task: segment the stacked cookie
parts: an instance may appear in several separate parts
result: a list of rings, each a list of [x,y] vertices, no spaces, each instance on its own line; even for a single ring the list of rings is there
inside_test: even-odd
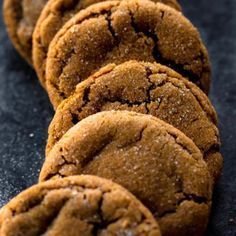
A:
[[[45,89],[55,110],[55,115],[50,125],[45,162],[40,173],[39,184],[23,192],[2,209],[0,215],[0,235],[162,235],[166,236],[191,235],[203,235],[206,229],[210,212],[213,188],[221,173],[222,159],[220,152],[220,142],[216,113],[207,96],[210,86],[210,66],[207,51],[196,28],[182,15],[180,5],[174,0],[157,1],[141,0],[107,1],[91,0],[38,0],[32,4],[28,1],[5,0],[4,7],[5,19],[9,34],[15,46],[28,62],[34,66],[42,85]]]

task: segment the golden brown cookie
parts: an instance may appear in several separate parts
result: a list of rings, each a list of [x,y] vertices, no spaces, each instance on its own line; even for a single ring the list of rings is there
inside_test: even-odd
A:
[[[122,63],[128,60],[132,59],[151,62],[156,61],[168,66],[175,70],[200,86],[207,93],[210,85],[210,70],[208,56],[197,29],[179,12],[168,6],[160,3],[156,3],[146,0],[129,0],[127,1],[114,1],[99,3],[81,11],[68,22],[64,26],[58,33],[50,45],[48,54],[46,74],[46,80],[48,93],[51,101],[55,108],[66,98],[73,93],[77,84],[108,63]]]
[[[216,181],[220,175],[222,167],[222,157],[220,153],[220,142],[219,133],[217,127],[217,118],[216,113],[208,98],[198,87],[170,69],[155,63],[147,63],[134,61],[130,61],[119,65],[111,64],[103,68],[97,73],[78,85],[74,94],[64,101],[59,106],[49,128],[49,134],[46,154],[48,153],[67,131],[81,120],[91,115],[101,111],[110,110],[128,110],[153,115],[167,122],[185,133],[188,137],[192,139],[202,152],[212,175]]]
[[[8,33],[15,47],[19,52],[23,58],[27,60],[29,64],[32,64],[32,36],[34,29],[36,23],[41,11],[48,0],[4,0],[4,5],[3,10],[5,22],[7,27]]]
[[[45,162],[40,177],[40,181],[44,181],[50,179],[57,179],[63,177],[80,174],[91,174],[110,179],[125,187],[131,192],[149,208],[155,216],[160,226],[162,235],[167,236],[185,236],[189,235],[198,236],[202,235],[207,225],[211,202],[212,186],[209,171],[200,151],[191,140],[178,130],[164,122],[152,116],[125,111],[111,111],[98,113],[85,119],[69,130],[57,144],[53,148]]]
[[[50,0],[46,5],[42,12],[40,17],[35,28],[33,39],[33,56],[34,66],[36,70],[38,76],[43,87],[45,87],[45,77],[46,61],[48,49],[50,43],[56,34],[63,25],[73,16],[81,10],[95,3],[101,2],[103,0]],[[155,2],[162,2],[171,6],[178,10],[182,10],[176,0],[152,0]]]
[[[53,236],[57,235],[64,236],[112,235],[157,236],[161,236],[157,223],[151,213],[131,194],[126,190],[118,185],[110,181],[93,176],[76,176],[58,180],[46,182],[32,187],[20,194],[4,207],[0,210],[0,236],[33,235],[38,235]]]

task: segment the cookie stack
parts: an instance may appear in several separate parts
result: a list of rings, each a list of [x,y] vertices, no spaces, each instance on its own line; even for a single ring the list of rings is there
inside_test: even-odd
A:
[[[210,213],[213,188],[221,173],[222,163],[219,133],[217,126],[217,115],[207,96],[210,86],[210,65],[207,51],[196,28],[182,15],[180,5],[174,0],[134,0],[112,1],[86,0],[33,0],[5,0],[4,5],[5,20],[9,34],[16,48],[21,54],[35,69],[42,85],[45,89],[55,110],[55,115],[49,128],[45,162],[41,171],[38,184],[23,192],[3,208],[0,213],[0,235],[130,235],[199,236],[204,235]]]

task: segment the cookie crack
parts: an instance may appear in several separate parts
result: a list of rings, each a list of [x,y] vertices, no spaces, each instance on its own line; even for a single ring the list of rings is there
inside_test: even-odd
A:
[[[185,196],[178,201],[177,201],[175,205],[175,209],[169,210],[166,211],[161,214],[156,213],[155,216],[158,218],[164,218],[170,215],[175,214],[176,214],[178,207],[185,202],[188,201],[188,202],[191,201],[200,205],[203,204],[209,205],[209,201],[206,197],[195,195],[197,194],[188,194],[184,192],[181,191],[177,193],[181,193]]]
[[[77,165],[76,161],[71,161],[73,160],[69,161],[67,160],[64,155],[60,155],[60,160],[61,158],[60,165],[59,163],[56,167],[56,170],[49,174],[45,177],[45,181],[50,179],[58,175],[59,176],[62,178],[67,177],[67,176],[62,174],[61,171],[62,168],[66,166],[71,166],[71,165],[75,167],[77,167]],[[60,149],[60,153],[61,152],[64,150]]]
[[[59,173],[59,171],[57,172],[53,171],[55,172],[48,174],[47,175],[44,179],[44,181],[47,181],[54,178],[54,177],[63,178],[68,177],[66,176],[65,176]]]
[[[33,209],[37,207],[42,204],[42,203],[44,200],[45,196],[41,195],[39,199],[35,199],[34,201],[29,203],[27,207],[20,213],[16,213],[18,212],[10,207],[9,208],[12,214],[12,217],[15,217],[17,215],[23,214],[28,212],[30,210],[28,209]]]
[[[111,10],[102,10],[100,14],[98,13],[94,13],[89,16],[88,17],[83,19],[82,22],[86,20],[91,20],[89,19],[97,18],[103,16],[107,23],[107,28],[111,35],[114,40],[114,46],[119,44],[120,40],[119,40],[117,35],[112,25],[111,12]],[[70,52],[68,52],[66,57],[64,58],[60,58],[61,60],[61,67],[60,65],[61,70],[60,75],[57,77],[59,78],[58,80],[60,81],[60,78],[64,72],[64,71],[66,68],[66,67],[73,56],[76,55],[76,52],[74,48],[75,47],[71,48]],[[50,80],[51,85],[58,91],[59,95],[62,99],[66,99],[67,96],[66,95],[63,91],[63,89],[60,89],[60,84],[59,86],[58,81]],[[62,35],[59,39],[64,36]],[[78,25],[79,23],[75,24]],[[71,29],[73,27],[72,25]]]
[[[84,107],[89,103],[90,103],[90,99],[89,96],[90,98],[91,87],[94,83],[95,85],[95,80],[92,85],[85,87],[85,88],[83,92],[83,97],[82,99],[83,103],[80,109],[78,109],[79,114],[81,112],[82,112]]]
[[[106,16],[105,14],[105,18],[108,24],[108,29],[112,36],[115,40],[118,45],[120,41],[120,39],[119,41],[118,36],[114,29],[112,25],[111,12],[112,11],[107,11]]]
[[[92,223],[93,227],[92,230],[92,234],[95,235],[99,235],[99,234],[103,229],[108,228],[106,227],[110,224],[105,224],[104,218],[103,215],[102,208],[104,200],[104,196],[102,194],[100,201],[98,203],[98,208],[97,212],[100,220],[100,222],[96,223],[98,222],[90,222],[88,223]]]
[[[97,157],[98,158],[101,154],[107,147],[107,146],[113,142],[111,137],[109,135],[104,142],[105,143],[102,143],[100,147],[88,156],[82,160],[81,159],[80,164],[82,169],[84,168]]]
[[[142,127],[142,129],[140,130],[138,138],[135,140],[135,143],[140,142],[142,139],[143,141],[144,135],[145,130],[148,128],[148,125],[144,125],[146,126]]]
[[[111,17],[111,10],[103,10],[99,13],[93,13],[90,15],[82,19],[81,22],[77,22],[76,24],[71,26],[70,29],[71,30],[73,26],[78,25],[88,20],[95,19],[99,18],[99,17],[103,16],[107,23],[107,27],[110,33],[115,40],[115,41],[119,41],[118,40],[117,34],[116,34],[114,29],[113,29]],[[67,57],[63,59],[64,65],[63,67],[65,67],[65,65],[67,65],[73,55],[76,54],[76,53],[73,47],[71,50],[71,52],[67,53],[68,55]],[[59,38],[57,41],[58,41],[61,39]],[[64,35],[60,36],[63,37],[63,36]]]
[[[134,15],[131,9],[129,9],[129,13],[131,21],[131,25],[137,35],[140,35],[140,33],[143,33],[146,37],[151,38],[154,44],[152,54],[155,61],[161,63],[159,64],[165,65],[171,68],[185,77],[202,88],[201,81],[200,82],[201,76],[202,74],[198,76],[198,75],[191,71],[184,68],[187,64],[188,63],[183,64],[179,64],[177,63],[173,60],[169,60],[163,57],[159,49],[158,44],[159,38],[158,40],[158,35],[150,30],[146,31],[142,30],[140,30],[137,24],[136,24]],[[203,65],[204,65],[203,60],[204,62],[203,54],[201,50],[200,55],[196,56],[193,60],[200,60]],[[161,17],[163,20],[165,13],[164,15],[162,11]],[[139,8],[138,5],[137,8]]]
[[[76,165],[76,162],[71,160],[72,161],[68,161],[65,157],[64,155],[60,155],[60,157],[63,161],[63,164],[61,165],[66,165],[64,164],[69,165]]]
[[[49,231],[50,231],[50,228],[54,226],[53,225],[61,213],[62,211],[66,206],[69,201],[70,203],[71,198],[67,199],[65,199],[59,208],[55,210],[55,211],[45,223],[46,223],[44,227],[41,232],[39,232],[40,235],[44,235],[45,234]]]
[[[90,100],[89,96],[90,97],[91,88],[95,83],[96,85],[96,78],[93,78],[93,80],[91,84],[90,84],[86,87],[85,88],[83,93],[82,104],[82,105],[77,111],[79,114],[78,114],[72,111],[70,111],[71,116],[71,120],[73,124],[77,124],[81,119],[78,115],[84,110],[82,109],[86,107],[89,102],[90,104]],[[114,66],[111,70],[107,71],[100,76],[103,76],[113,71],[114,70]]]
[[[109,189],[104,191],[98,187],[89,187],[81,185],[82,186],[75,186],[70,184],[66,187],[61,187],[53,189],[47,189],[43,194],[39,201],[37,200],[32,206],[31,204],[26,207],[28,208],[24,208],[24,211],[17,213],[16,214],[16,210],[15,210],[10,207],[9,208],[9,209],[12,213],[12,218],[16,217],[15,216],[19,217],[23,216],[22,217],[26,214],[28,214],[36,209],[36,208],[41,207],[47,211],[48,207],[45,203],[45,200],[49,194],[55,191],[60,190],[66,190],[68,189],[72,191],[76,191],[76,195],[72,194],[68,196],[64,196],[61,200],[60,204],[57,205],[53,207],[52,212],[48,212],[50,213],[46,215],[46,221],[40,221],[40,228],[36,228],[37,232],[37,234],[43,235],[49,232],[60,215],[64,208],[66,208],[68,203],[75,199],[78,194],[83,194],[85,197],[86,195],[85,189],[94,189],[92,190],[98,189],[102,192],[102,196],[105,194],[109,193],[113,190]],[[101,209],[102,205],[101,203],[98,210],[102,220],[100,225],[103,224],[102,211]],[[79,219],[83,220],[80,216]],[[107,225],[111,224],[109,222]],[[91,223],[94,224],[94,222]]]
[[[112,14],[111,13],[112,9],[108,10],[103,10],[99,13],[92,13],[86,17],[85,17],[79,21],[69,27],[68,27],[67,31],[72,30],[73,27],[77,25],[81,24],[86,21],[89,20],[93,19],[97,19],[102,16],[103,16],[106,21],[108,25],[107,27],[113,38],[117,41],[118,39],[114,29],[113,29],[111,17]],[[64,65],[64,66],[61,67],[65,67],[65,65],[67,65],[73,55],[76,54],[74,48],[71,49],[72,52],[67,53],[68,55],[65,59],[59,58],[63,61]],[[63,33],[57,40],[57,41],[61,41],[59,40],[64,37]]]
[[[192,157],[193,154],[183,143],[179,142],[178,137],[177,135],[170,132],[166,131],[175,141],[178,145]]]
[[[73,160],[69,161],[67,160],[64,155],[61,155],[60,158],[62,159],[63,163],[62,162],[59,166],[58,164],[58,168],[57,175],[58,173],[61,177],[65,177],[67,176],[60,173],[62,172],[60,172],[63,167],[67,166],[71,166],[71,165],[75,167],[77,167],[76,161],[71,161]]]
[[[204,159],[211,154],[218,153],[220,148],[220,145],[216,144],[214,144],[210,146],[208,150],[205,151],[204,155]]]
[[[110,102],[108,103],[113,103],[118,102],[123,105],[127,105],[129,107],[145,105],[146,113],[148,113],[150,112],[148,106],[151,102],[156,102],[156,99],[153,100],[151,97],[151,92],[157,88],[158,87],[165,86],[163,85],[167,82],[164,81],[161,83],[157,85],[151,81],[150,76],[152,75],[152,71],[147,67],[145,67],[146,73],[146,79],[148,80],[149,86],[147,89],[146,96],[147,98],[142,101],[132,101],[132,102],[127,99],[121,98],[121,96],[117,95],[118,96],[113,96],[111,95],[112,93],[106,84],[105,86],[109,95],[105,98],[104,98],[102,102],[105,103]],[[87,98],[86,101],[85,106],[90,102],[89,98],[88,100]],[[95,82],[91,85],[95,85],[97,81],[93,81]],[[80,108],[79,111],[81,110]]]
[[[118,217],[114,219],[105,219],[103,215],[103,212],[102,207],[105,200],[104,199],[104,198],[107,193],[103,194],[98,204],[98,214],[100,218],[100,222],[98,223],[94,222],[90,222],[93,224],[93,229],[92,231],[93,235],[98,235],[104,230],[108,228],[108,226],[117,223],[121,218],[122,220],[123,216],[127,213],[125,213],[121,215],[119,213],[119,217]],[[135,223],[139,224],[144,223],[146,219],[144,215],[142,213],[141,217],[142,218]],[[128,209],[130,205],[130,202],[129,205],[124,209]],[[122,209],[121,208],[121,207],[117,209],[118,210]],[[124,208],[123,206],[122,208]]]
[[[146,77],[148,81],[149,85],[150,84],[148,88],[147,89],[147,102],[145,103],[145,107],[147,111],[148,115],[150,112],[150,110],[148,106],[151,102],[153,102],[152,98],[151,97],[151,92],[157,88],[158,87],[160,87],[164,85],[164,83],[157,85],[151,81],[151,80],[150,76],[154,74],[153,73],[152,70],[148,67],[146,65],[145,69],[146,73]],[[159,102],[157,110],[160,106],[160,104]],[[159,101],[154,100],[157,102]]]
[[[202,204],[206,204],[208,203],[208,199],[206,197],[195,195],[197,194],[193,194],[183,193],[185,197],[185,200],[190,201],[194,201],[195,203]],[[178,204],[180,205],[182,201]]]
[[[31,201],[29,205],[28,203],[28,205],[24,210],[19,213],[15,212],[17,211],[11,208],[8,209],[10,209],[12,213],[12,217],[18,216],[29,212],[33,210],[39,206],[44,204],[43,203],[45,199],[51,191],[49,190],[50,191],[46,191],[46,193],[41,195],[40,199],[36,199],[35,202],[34,200],[32,204]],[[68,189],[68,187],[64,188],[58,188],[61,189]]]
[[[127,105],[130,107],[135,106],[145,105],[148,114],[149,110],[146,103],[150,103],[151,102],[151,98],[150,94],[151,90],[156,88],[155,84],[151,82],[150,78],[149,81],[150,85],[151,84],[148,90],[147,91],[147,99],[141,102],[136,101],[134,102],[130,102],[129,100],[125,99],[121,99],[120,96],[117,96],[112,99],[108,98],[104,98],[102,102],[102,103],[111,102],[109,103],[119,102],[120,104]],[[84,109],[91,101],[89,97],[90,97],[91,88],[95,85],[96,85],[96,80],[95,78],[88,88],[87,86],[84,90],[82,102],[83,100],[83,102],[82,106],[76,111],[80,114]],[[71,111],[70,113],[71,115],[71,119],[73,124],[76,124],[81,120],[79,116],[75,112]],[[106,86],[108,93],[111,94],[111,93],[108,87]],[[112,69],[112,70],[106,73],[106,74],[111,72],[115,69]],[[105,74],[101,75],[104,76],[104,75]]]
[[[102,101],[104,101],[104,103],[110,102],[108,103],[115,103],[117,102],[123,105],[127,105],[129,107],[137,106],[146,105],[144,104],[148,102],[148,100],[142,101],[143,102],[134,101],[132,102],[126,99],[121,98],[117,96],[118,97],[113,97],[112,99],[106,98]]]

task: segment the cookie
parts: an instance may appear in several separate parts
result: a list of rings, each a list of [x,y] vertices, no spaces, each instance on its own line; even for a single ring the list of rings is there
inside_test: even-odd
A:
[[[131,194],[126,190],[118,185],[110,181],[93,176],[76,176],[59,180],[46,182],[32,187],[19,195],[3,208],[0,212],[0,233],[2,236],[19,235],[45,235],[49,236],[58,235],[64,236],[93,235],[134,235],[160,236],[160,232],[157,223],[151,213]]]
[[[61,27],[67,22],[70,18],[81,10],[95,3],[101,2],[101,0],[50,0],[46,5],[42,12],[40,17],[35,28],[33,39],[33,56],[34,66],[36,70],[38,76],[42,85],[45,87],[45,71],[47,54],[49,45],[52,40]],[[180,6],[176,0],[152,0],[155,2],[162,2],[177,9],[177,10],[181,10]]]
[[[103,68],[98,72],[78,85],[74,94],[62,102],[58,108],[50,125],[46,154],[48,154],[52,148],[61,138],[67,131],[81,120],[91,115],[101,111],[116,110],[128,110],[153,115],[167,122],[182,131],[190,138],[191,138],[202,152],[212,175],[216,181],[220,175],[222,167],[222,157],[220,153],[220,142],[219,133],[217,127],[217,117],[214,109],[206,95],[194,84],[188,81],[171,69],[156,63],[147,63],[134,61],[130,61],[119,65],[111,64]]]
[[[32,64],[32,37],[35,25],[40,14],[43,8],[48,0],[4,0],[3,13],[9,36],[14,45],[17,50],[26,61],[30,64]]]
[[[40,175],[40,181],[45,181],[49,179],[56,179],[73,175],[82,174],[91,174],[110,179],[126,188],[138,198],[143,204],[149,208],[156,218],[160,226],[162,235],[181,236],[193,235],[202,236],[207,224],[210,209],[212,189],[211,178],[206,164],[200,151],[191,140],[178,130],[164,122],[152,116],[125,111],[107,111],[90,116],[79,123],[68,131],[59,142],[55,145],[45,162]]]
[[[51,102],[55,108],[59,105],[61,101],[70,96],[74,91],[77,84],[85,79],[103,66],[112,63],[122,63],[128,60],[134,59],[140,61],[159,62],[179,72],[197,84],[207,93],[210,83],[210,70],[207,52],[201,41],[199,33],[185,17],[181,13],[166,5],[145,0],[129,0],[127,1],[115,1],[99,3],[88,8],[80,12],[69,21],[58,33],[54,38],[50,45],[48,54],[46,72],[46,78],[47,88]]]

